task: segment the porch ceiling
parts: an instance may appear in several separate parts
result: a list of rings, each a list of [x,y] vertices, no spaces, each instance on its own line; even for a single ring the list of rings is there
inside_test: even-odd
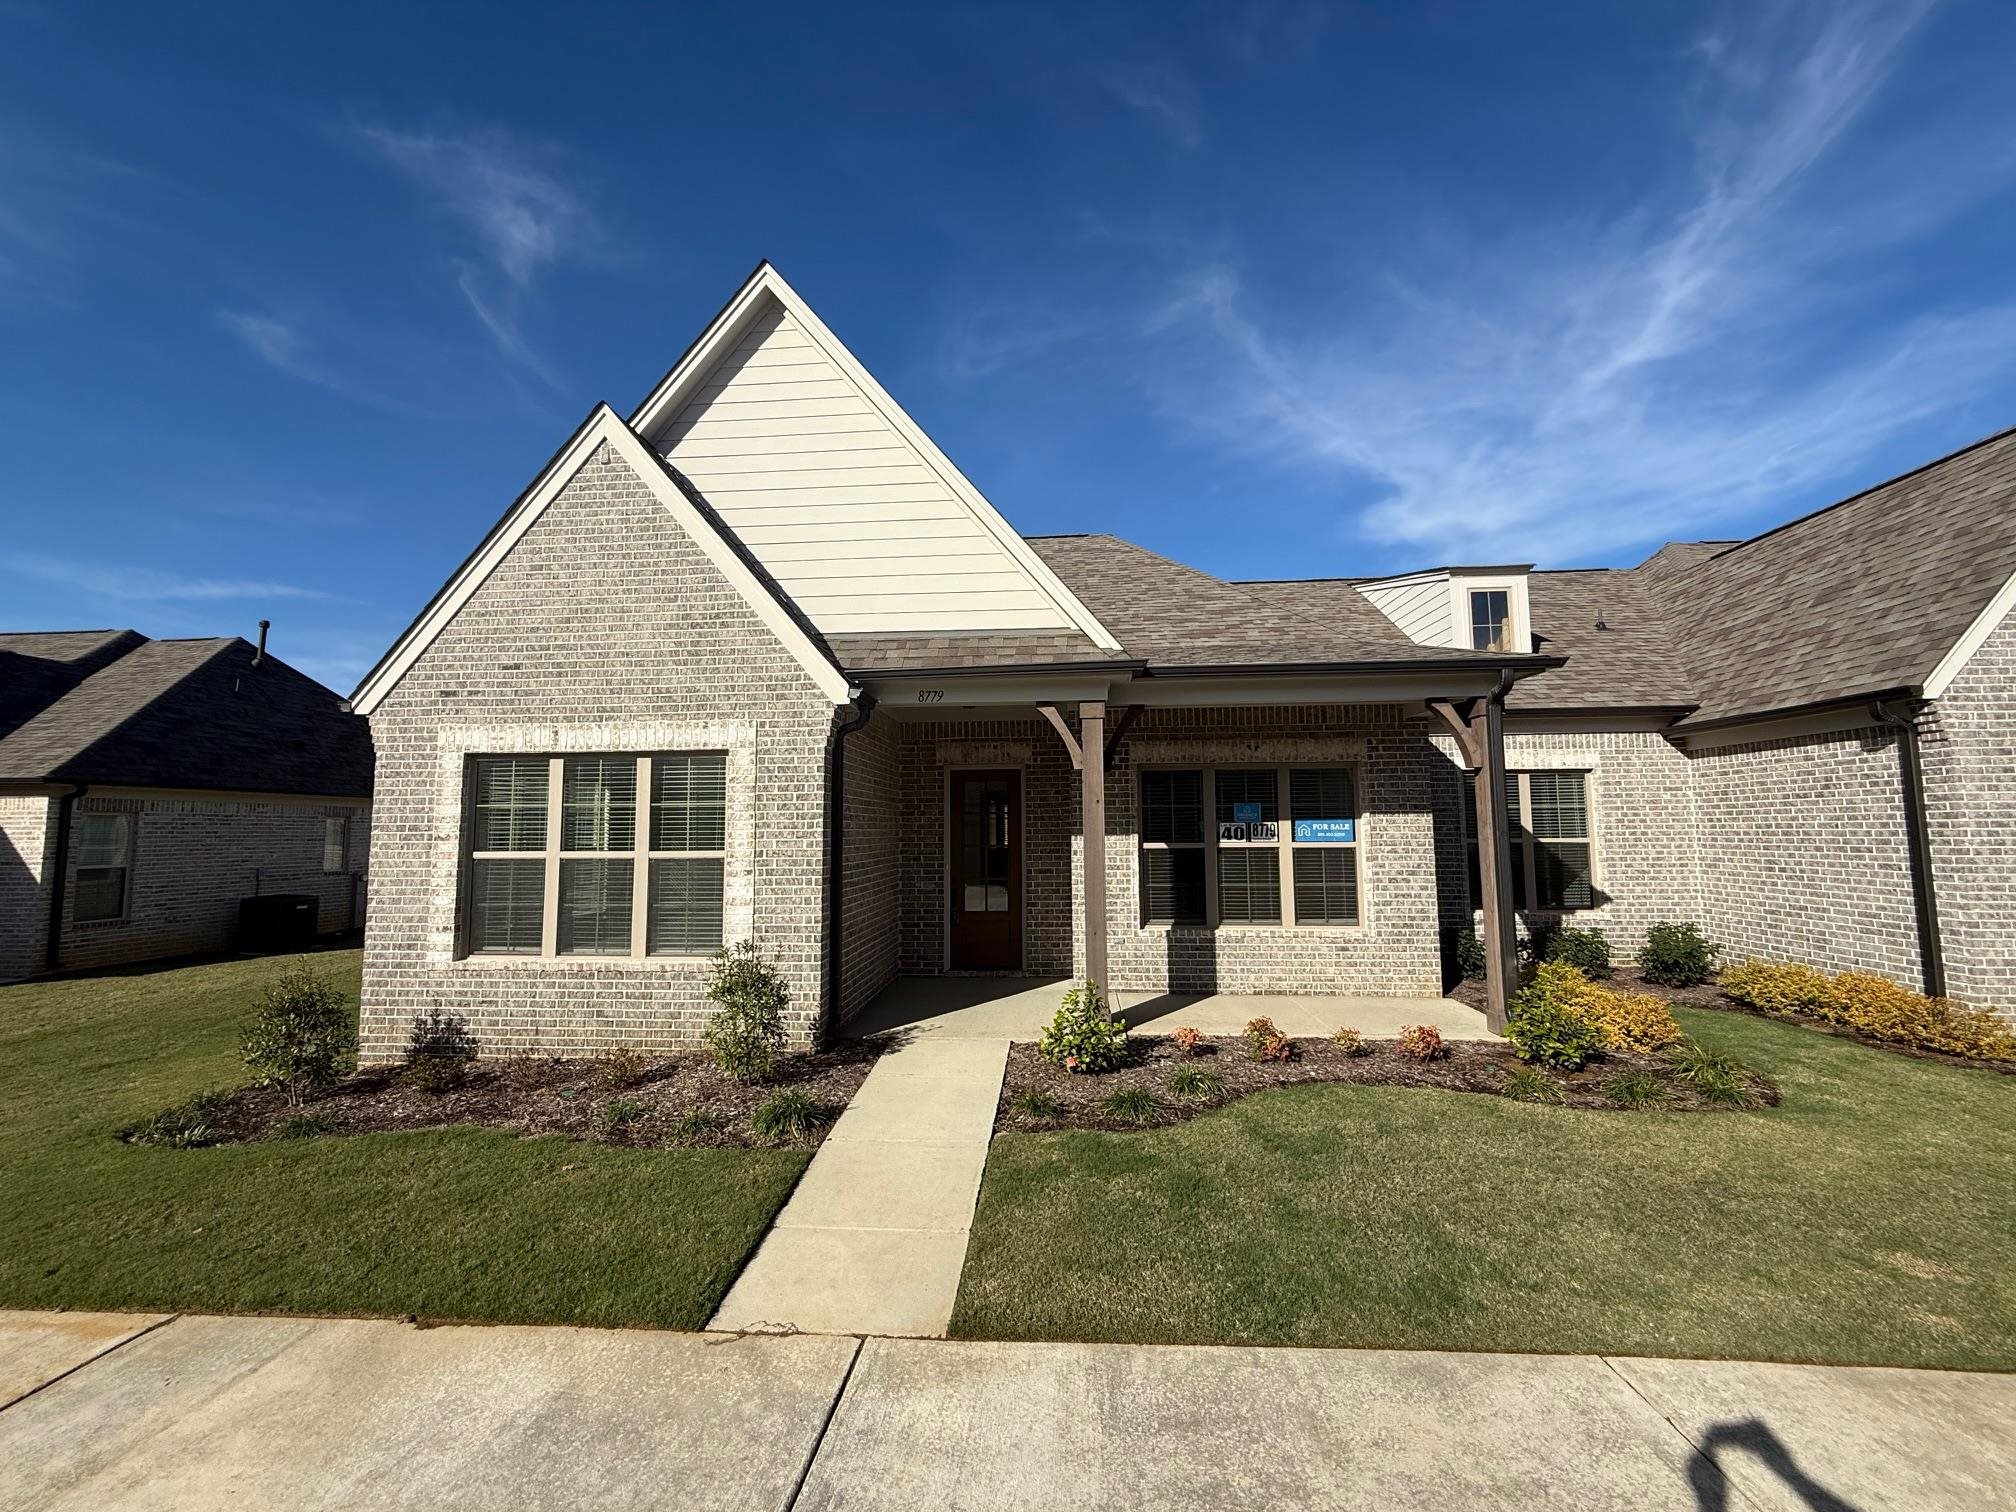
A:
[[[1254,1016],[1269,1016],[1286,1035],[1301,1037],[1327,1036],[1340,1027],[1351,1026],[1370,1038],[1393,1038],[1407,1024],[1432,1024],[1449,1039],[1492,1040],[1481,1012],[1448,998],[1117,991],[1111,995],[1132,1030],[1162,1034],[1182,1023],[1210,1035],[1237,1035]],[[1069,978],[940,976],[898,978],[843,1031],[856,1038],[894,1030],[939,1037],[1034,1041],[1056,1011]]]

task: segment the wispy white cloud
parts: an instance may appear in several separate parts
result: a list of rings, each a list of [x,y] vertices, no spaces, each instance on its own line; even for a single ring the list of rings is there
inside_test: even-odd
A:
[[[33,553],[12,553],[0,558],[0,566],[24,576],[84,592],[103,599],[130,602],[214,601],[275,599],[336,601],[340,596],[321,590],[277,581],[193,576],[153,569],[74,560]]]
[[[1749,9],[1692,49],[1693,88],[1673,109],[1694,155],[1686,181],[1653,184],[1640,201],[1600,221],[1532,226],[1515,238],[1420,240],[1366,268],[1340,268],[1335,305],[1278,307],[1248,284],[1237,257],[1206,258],[1175,279],[1143,324],[1156,355],[1153,391],[1168,414],[1224,443],[1337,480],[1340,492],[1374,496],[1349,522],[1374,538],[1433,556],[1587,561],[1679,534],[1696,533],[1850,470],[1903,430],[1963,404],[1996,377],[2016,372],[2016,300],[1959,305],[1938,290],[1861,306],[1853,296],[1870,251],[1939,230],[1958,212],[2011,185],[2012,156],[1952,151],[1953,136],[1908,160],[1886,146],[1844,155],[1842,146],[1883,89],[1925,5]]]
[[[304,381],[340,390],[343,386],[311,353],[309,340],[296,324],[274,315],[221,309],[217,314],[218,324],[236,337],[257,357],[282,373]]]
[[[1115,98],[1150,121],[1161,132],[1185,149],[1198,147],[1204,139],[1203,111],[1197,88],[1184,67],[1170,58],[1142,58],[1115,62],[1099,69],[1098,79]]]
[[[502,352],[550,383],[554,378],[526,341],[522,325],[525,304],[539,278],[554,267],[595,257],[606,244],[604,227],[583,196],[560,175],[555,151],[497,131],[407,131],[380,124],[360,123],[349,128],[354,139],[409,180],[466,239],[466,250],[453,259],[457,285],[472,311]]]

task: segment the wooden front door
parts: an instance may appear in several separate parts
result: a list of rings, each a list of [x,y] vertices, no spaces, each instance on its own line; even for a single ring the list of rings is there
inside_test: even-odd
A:
[[[1022,817],[1021,772],[1014,770],[954,771],[950,773],[949,887],[950,931],[949,966],[955,970],[1019,970],[1022,963]]]

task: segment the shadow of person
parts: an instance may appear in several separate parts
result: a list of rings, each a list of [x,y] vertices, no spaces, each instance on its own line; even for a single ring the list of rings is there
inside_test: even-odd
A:
[[[1859,1512],[1855,1505],[1825,1488],[1801,1469],[1787,1447],[1767,1425],[1755,1418],[1711,1427],[1689,1462],[1689,1480],[1700,1512],[1725,1512],[1731,1505],[1731,1482],[1719,1466],[1716,1454],[1723,1449],[1746,1450],[1775,1475],[1814,1512]]]

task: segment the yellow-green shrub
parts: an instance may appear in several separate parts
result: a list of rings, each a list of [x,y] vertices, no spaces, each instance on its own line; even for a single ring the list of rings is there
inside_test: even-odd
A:
[[[1832,1018],[1837,1007],[1833,979],[1817,968],[1795,963],[1785,964],[1748,959],[1722,972],[1718,985],[1726,995],[1763,1011],[1783,1013],[1794,1012],[1809,1013]]]
[[[1593,984],[1588,992],[1580,997],[1579,1009],[1600,1031],[1606,1050],[1615,1053],[1651,1054],[1675,1044],[1684,1036],[1668,1005],[1654,994],[1622,992]]]
[[[1874,1039],[1985,1060],[2016,1061],[2016,1029],[1996,1016],[1947,999],[1931,998],[1871,972],[1845,972],[1831,977],[1813,967],[1750,960],[1724,971],[1719,983],[1727,996],[1768,1012],[1805,1014],[1849,1027]]]

